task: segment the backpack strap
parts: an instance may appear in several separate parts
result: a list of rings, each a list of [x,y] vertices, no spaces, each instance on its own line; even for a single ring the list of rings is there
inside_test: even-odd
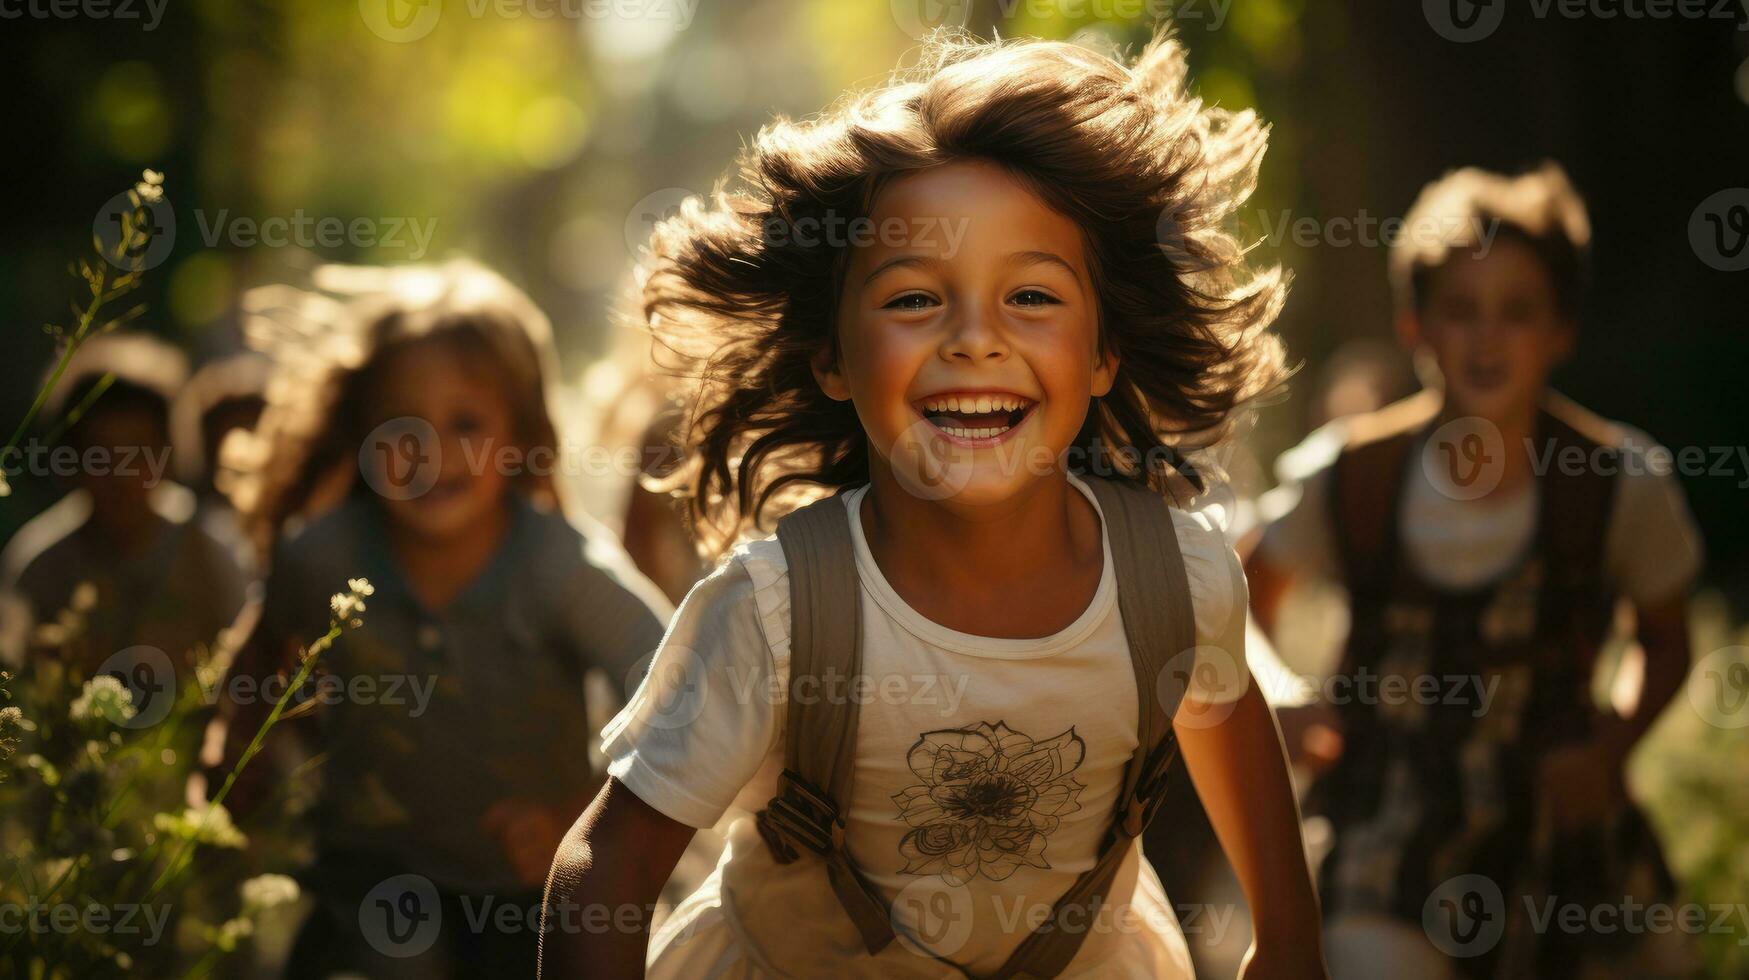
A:
[[[861,670],[860,584],[856,575],[848,512],[835,496],[796,511],[779,521],[778,534],[789,570],[792,620],[790,698],[786,710],[785,768],[779,778],[778,794],[757,817],[758,828],[776,861],[790,864],[804,848],[825,859],[831,886],[873,955],[892,941],[891,909],[848,857],[839,802],[850,798],[858,708],[854,699],[821,696],[827,683],[849,683]],[[1170,661],[1195,647],[1195,625],[1188,581],[1169,506],[1164,499],[1138,484],[1085,477],[1103,513],[1118,586],[1118,599],[1135,673],[1138,708],[1138,746],[1126,770],[1112,819],[1094,866],[1080,876],[1056,902],[1050,919],[1024,939],[991,979],[1053,978],[1068,966],[1088,931],[1055,928],[1053,923],[1094,921],[1124,860],[1159,809],[1178,748],[1171,724],[1195,664],[1186,663],[1168,685],[1160,683]],[[803,677],[814,687],[805,697],[797,697]]]
[[[831,685],[849,686],[862,671],[860,593],[847,510],[839,494],[796,510],[779,521],[778,538],[787,563],[791,602],[791,665],[786,706],[784,763],[774,799],[757,816],[757,827],[777,862],[787,864],[797,859],[799,846],[824,858],[831,886],[873,955],[894,939],[886,902],[849,859],[838,801],[850,799],[859,708],[856,698],[830,696]]]

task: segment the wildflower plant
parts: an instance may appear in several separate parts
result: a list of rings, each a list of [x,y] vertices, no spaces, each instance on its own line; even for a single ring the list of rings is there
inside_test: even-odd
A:
[[[180,686],[169,714],[152,726],[129,727],[135,711],[131,690],[113,675],[81,676],[78,657],[39,649],[23,676],[0,685],[0,694],[10,702],[14,685],[24,703],[0,707],[0,847],[7,855],[0,902],[53,923],[55,914],[84,916],[97,909],[106,923],[158,921],[158,930],[24,928],[0,935],[0,961],[31,977],[205,976],[248,945],[260,916],[298,900],[297,883],[283,874],[249,874],[251,833],[237,826],[223,800],[328,648],[346,631],[360,626],[372,586],[355,578],[329,601],[333,615],[327,633],[300,653],[299,665],[282,696],[210,801],[188,801],[188,777],[195,770],[194,747],[211,713],[208,678],[222,674],[228,643],[196,651],[197,670]],[[74,645],[81,635],[82,613],[69,609],[46,639]],[[288,858],[285,847],[269,847],[268,860]]]
[[[114,242],[106,242],[94,232],[92,238],[93,255],[75,263],[70,271],[81,284],[79,296],[71,305],[71,318],[66,324],[48,323],[41,329],[56,340],[59,352],[54,366],[28,410],[6,441],[0,457],[9,456],[35,421],[78,348],[92,336],[112,331],[138,318],[144,311],[144,304],[123,305],[142,283],[145,270],[137,257],[149,243],[154,229],[150,208],[163,200],[163,174],[147,168],[134,186],[125,192],[127,204],[116,216],[117,230]],[[76,421],[113,384],[113,375],[105,375],[59,423],[51,439]],[[0,471],[0,497],[9,496],[12,489]]]
[[[84,625],[98,602],[95,588],[80,585],[60,615],[36,627],[25,672],[17,679],[0,671],[0,883],[0,907],[19,912],[20,928],[0,933],[0,960],[8,977],[63,978],[209,975],[254,934],[257,918],[298,900],[297,883],[280,873],[248,875],[243,847],[251,841],[224,806],[224,799],[323,654],[344,631],[360,626],[371,583],[355,578],[330,603],[334,616],[326,633],[300,655],[297,673],[213,798],[192,803],[197,747],[211,713],[211,698],[233,652],[228,637],[191,652],[194,670],[184,674],[167,714],[147,725],[131,689],[117,675],[84,673],[80,665],[95,663]],[[113,243],[93,234],[93,255],[72,267],[83,288],[67,325],[44,325],[60,348],[53,368],[0,453],[9,452],[32,426],[81,343],[136,319],[145,307],[125,304],[141,283],[146,263],[140,259],[154,232],[151,207],[163,201],[163,176],[149,169],[125,195]],[[58,422],[52,440],[84,414],[114,379],[106,376]],[[196,857],[204,857],[200,875],[189,873]],[[0,473],[0,498],[11,491]]]

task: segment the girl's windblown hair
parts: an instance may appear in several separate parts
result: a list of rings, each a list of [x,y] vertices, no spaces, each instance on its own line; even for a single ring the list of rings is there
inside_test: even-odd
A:
[[[877,191],[893,176],[965,158],[987,159],[1011,169],[1051,206],[1081,225],[1099,303],[1101,342],[1121,359],[1115,388],[1092,405],[1071,468],[1102,466],[1168,492],[1177,450],[1207,447],[1227,433],[1237,405],[1277,385],[1284,375],[1280,343],[1265,330],[1280,309],[1287,287],[1280,269],[1251,270],[1223,223],[1252,192],[1268,132],[1251,113],[1211,109],[1186,92],[1185,53],[1170,37],[1159,37],[1131,64],[1071,43],[1038,41],[981,42],[942,34],[926,43],[917,66],[809,121],[778,120],[762,129],[743,156],[738,186],[719,186],[708,205],[695,198],[655,229],[642,274],[643,311],[660,344],[681,357],[698,390],[681,441],[688,465],[682,472],[700,540],[707,550],[719,550],[762,518],[767,505],[809,485],[840,488],[868,480],[868,443],[851,405],[830,400],[816,385],[809,362],[824,347],[836,352],[835,316],[848,250],[840,237],[788,233],[866,219]]]
[[[384,268],[325,264],[314,271],[314,289],[277,285],[250,290],[244,300],[250,342],[274,359],[265,409],[253,438],[226,441],[223,462],[233,473],[231,494],[254,544],[265,557],[288,520],[311,516],[361,488],[359,454],[371,427],[369,400],[392,353],[415,341],[453,344],[473,367],[492,373],[511,407],[520,458],[558,459],[558,438],[549,397],[554,376],[550,322],[526,295],[491,270],[468,260]],[[549,467],[521,467],[522,490],[539,505],[556,508],[565,502]]]

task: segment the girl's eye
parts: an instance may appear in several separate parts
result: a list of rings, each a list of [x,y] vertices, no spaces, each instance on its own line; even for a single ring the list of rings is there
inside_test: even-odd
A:
[[[914,292],[904,294],[895,298],[884,305],[882,309],[915,310],[921,310],[936,305],[934,299],[925,293]]]
[[[482,422],[480,416],[471,412],[461,412],[452,418],[452,429],[459,433],[472,433],[477,431],[481,428]]]
[[[1041,306],[1059,303],[1057,299],[1040,290],[1034,289],[1026,289],[1018,292],[1009,298],[1011,302],[1024,306]]]

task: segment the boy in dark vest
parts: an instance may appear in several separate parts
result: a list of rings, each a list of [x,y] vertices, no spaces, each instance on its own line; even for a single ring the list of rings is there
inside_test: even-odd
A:
[[[1338,581],[1350,595],[1351,627],[1321,742],[1325,764],[1307,808],[1330,819],[1335,843],[1320,872],[1332,976],[1569,976],[1604,958],[1626,969],[1655,937],[1564,930],[1541,913],[1550,907],[1665,901],[1673,887],[1649,828],[1627,800],[1622,771],[1629,753],[1683,682],[1689,661],[1685,597],[1701,563],[1699,538],[1665,452],[1643,432],[1590,414],[1547,388],[1549,374],[1573,349],[1589,234],[1585,207],[1560,169],[1551,164],[1515,179],[1466,168],[1424,188],[1390,257],[1400,336],[1433,375],[1425,391],[1378,411],[1331,422],[1282,459],[1284,486],[1297,487],[1300,499],[1267,528],[1248,566],[1254,611],[1266,629],[1288,584],[1307,577]],[[1644,665],[1636,696],[1599,708],[1592,694],[1593,668],[1620,603],[1631,608]]]

